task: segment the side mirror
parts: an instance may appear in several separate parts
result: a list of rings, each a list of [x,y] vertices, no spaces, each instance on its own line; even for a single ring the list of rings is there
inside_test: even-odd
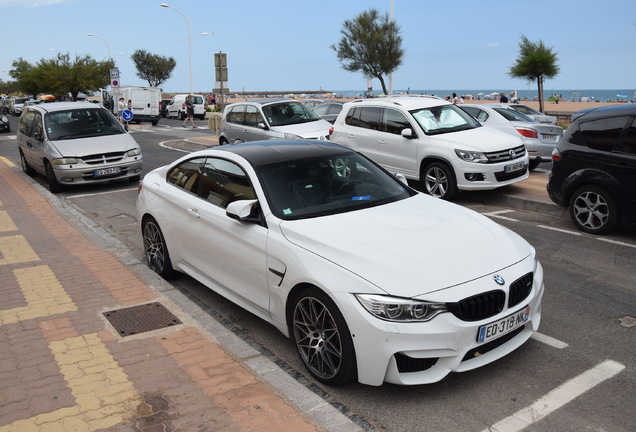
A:
[[[260,220],[257,216],[253,216],[252,213],[254,206],[259,200],[237,200],[239,201],[234,201],[229,204],[226,209],[226,215],[231,218],[243,222],[260,222]]]
[[[414,136],[413,132],[411,128],[406,128],[401,131],[401,136],[405,138],[413,138]]]
[[[408,183],[408,181],[404,175],[400,173],[395,173],[394,176],[401,182],[407,186],[409,186]]]
[[[265,125],[266,124],[261,122],[257,124],[257,127],[264,130],[268,130],[268,127]]]

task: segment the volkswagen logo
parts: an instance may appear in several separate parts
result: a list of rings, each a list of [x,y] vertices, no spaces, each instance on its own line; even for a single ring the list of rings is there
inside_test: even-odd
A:
[[[499,275],[495,275],[494,277],[494,281],[499,285],[503,286],[505,284],[505,280],[500,276]]]
[[[515,149],[511,149],[509,150],[509,154],[511,158],[512,159],[513,159],[517,156],[516,155]]]

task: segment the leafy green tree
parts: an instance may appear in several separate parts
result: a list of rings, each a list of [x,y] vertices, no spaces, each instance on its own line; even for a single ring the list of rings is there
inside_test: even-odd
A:
[[[388,94],[384,80],[384,76],[393,72],[400,66],[405,52],[402,46],[402,38],[400,34],[400,28],[389,18],[388,14],[381,15],[377,9],[371,8],[351,20],[345,20],[341,32],[342,37],[338,43],[330,46],[335,51],[344,69],[351,72],[361,71],[368,78],[376,78],[380,81],[384,94]]]
[[[9,72],[9,75],[14,79],[18,91],[24,94],[30,94],[35,95],[39,93],[40,89],[39,85],[34,77],[34,73],[35,67],[26,60],[21,57],[12,62],[12,68]]]
[[[545,78],[553,78],[557,76],[560,70],[557,64],[558,59],[556,54],[553,49],[545,46],[543,41],[535,42],[530,41],[525,35],[522,35],[519,45],[520,51],[515,63],[509,70],[509,75],[514,78],[524,78],[528,80],[537,82],[540,105],[540,111],[544,112],[544,99],[543,86]]]
[[[136,50],[131,57],[137,69],[137,76],[142,79],[146,80],[151,87],[158,87],[170,77],[176,65],[176,61],[171,57],[165,57],[150,53],[144,50]]]

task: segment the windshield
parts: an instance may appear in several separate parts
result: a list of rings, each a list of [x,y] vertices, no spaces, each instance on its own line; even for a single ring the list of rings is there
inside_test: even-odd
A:
[[[257,172],[272,212],[281,219],[301,219],[347,212],[375,206],[407,198],[417,194],[396,178],[359,154],[353,152],[349,154],[327,155],[315,158],[286,161],[264,166],[256,167]]]
[[[480,127],[480,124],[469,114],[453,105],[442,105],[433,107],[411,111],[411,113],[420,126],[427,135],[433,135],[461,131]]]
[[[525,105],[512,105],[511,107],[515,110],[523,114],[528,115],[544,115],[539,111],[535,110]]]
[[[495,111],[501,115],[506,119],[510,121],[519,121],[536,123],[537,122],[533,119],[513,110],[504,108],[494,108]]]
[[[299,102],[290,102],[286,103],[279,103],[263,106],[263,113],[270,126],[284,126],[309,122],[320,120],[320,118],[305,105]]]
[[[84,108],[65,111],[52,112],[45,114],[45,126],[47,134],[50,140],[60,140],[99,136],[126,133],[116,118],[105,109],[96,107],[97,108]]]

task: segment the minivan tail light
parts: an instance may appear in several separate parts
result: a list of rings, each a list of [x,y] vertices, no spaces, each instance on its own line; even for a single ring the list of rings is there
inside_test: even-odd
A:
[[[530,138],[538,138],[538,134],[535,130],[526,128],[516,128],[517,130],[522,136]]]
[[[330,127],[329,132],[329,136],[330,136],[332,135],[334,131],[334,127],[332,127],[334,126]]]

